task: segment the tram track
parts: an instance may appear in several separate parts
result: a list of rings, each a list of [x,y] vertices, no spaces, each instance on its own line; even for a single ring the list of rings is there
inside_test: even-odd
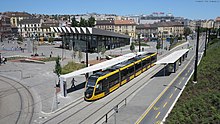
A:
[[[34,103],[34,99],[31,93],[27,87],[18,81],[15,80],[1,75],[0,76],[1,77],[0,80],[3,82],[11,86],[12,88],[16,90],[17,91],[13,93],[18,93],[20,100],[20,108],[17,118],[15,122],[16,124],[18,123],[22,123],[26,124],[24,123],[30,124],[32,120],[34,112],[34,108],[33,103]],[[26,101],[27,101],[27,106],[26,103],[23,102]],[[16,113],[11,113],[13,114],[17,113],[15,112]]]
[[[79,124],[80,123],[82,123],[89,118],[94,114],[101,110],[103,108],[108,105],[115,99],[123,95],[124,95],[125,92],[139,84],[140,85],[139,83],[135,83],[129,87],[122,92],[121,93],[120,95],[116,96],[111,99],[107,101],[106,100],[104,104],[100,106],[99,104],[98,106],[100,107],[95,108],[95,111],[90,112],[92,111],[88,110],[88,114],[87,112],[88,115],[84,115],[87,116],[83,118],[85,119],[80,120]],[[69,115],[60,121],[56,123],[59,123],[57,124],[66,123],[65,121],[66,121],[70,118],[71,118],[79,112],[86,109],[87,108],[91,108],[90,106],[93,104],[88,104],[88,105],[80,109],[80,110]],[[139,82],[144,79],[147,75],[143,77],[136,81]],[[155,70],[159,68],[161,66],[157,67],[156,66]],[[135,90],[135,91],[139,89],[142,85],[136,89]],[[97,103],[95,102],[97,101],[93,102],[91,103]],[[152,73],[147,74],[149,75]],[[145,83],[147,82],[146,80]],[[110,95],[113,93],[109,94]],[[131,93],[130,95],[132,95]]]
[[[94,103],[92,102],[86,102],[83,97],[80,97],[78,100],[72,103],[57,111],[56,113],[59,113],[57,114],[51,118],[47,120],[44,122],[42,123],[44,124],[48,123],[54,119],[58,117],[60,117],[64,115],[66,113],[70,111],[71,111],[72,114],[70,115],[73,115],[87,107],[92,104]],[[80,109],[76,109],[76,108],[80,106]],[[60,113],[57,112],[59,111]],[[83,105],[84,104],[86,105]]]
[[[118,95],[105,102],[104,104],[100,106],[99,104],[98,107],[94,108],[93,107],[93,111],[87,111],[86,115],[84,115],[83,119],[82,119],[77,123],[83,123],[93,115],[98,112],[102,110],[105,106],[107,106],[112,103],[115,99],[122,96],[127,91],[136,86],[137,86],[131,94],[129,94],[130,96],[142,87],[149,79],[145,81],[143,82],[145,83],[137,83],[142,81],[140,80],[143,80],[146,76],[150,76],[150,75],[152,76],[158,72],[159,71],[154,71],[157,70],[163,66],[157,66],[159,67],[155,67],[153,71],[144,76],[137,80],[134,84],[130,86],[126,89],[119,94],[121,95]],[[56,118],[59,117],[60,120],[61,118],[63,119],[55,122],[59,124],[61,123],[65,123],[71,118],[75,118],[73,117],[77,114],[81,115],[78,113],[81,112],[84,110],[86,110],[86,108],[90,108],[90,106],[94,103],[96,103],[96,101],[85,105],[76,111],[72,113],[73,112],[71,112],[72,108],[64,111],[64,112],[57,115],[52,118],[51,118],[43,123],[44,124],[51,121]],[[67,113],[68,113],[68,112],[72,114],[68,114],[68,116],[64,116],[64,118],[60,117],[62,114]],[[79,103],[76,105],[80,104],[89,103],[83,100]],[[171,52],[173,51],[171,51],[167,53],[162,56],[165,56]],[[75,104],[73,107],[77,107]],[[139,86],[136,85],[141,85]],[[109,94],[110,95],[113,93]]]

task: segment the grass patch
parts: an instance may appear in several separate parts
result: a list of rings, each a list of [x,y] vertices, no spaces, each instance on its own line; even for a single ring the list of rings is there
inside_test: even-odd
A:
[[[46,58],[42,58],[38,60],[40,61],[47,62],[52,61],[56,61],[57,57],[48,57]]]
[[[140,45],[143,46],[151,46],[147,44],[148,43],[141,42]],[[135,46],[139,46],[139,43],[137,42],[134,43]]]
[[[171,47],[169,48],[170,50],[177,46],[186,42],[188,41],[178,41],[180,42],[176,42],[169,46]]]
[[[220,40],[215,39],[209,43],[206,56],[202,58],[202,60],[198,68],[198,80],[197,84],[193,84],[191,79],[188,83],[186,87],[178,101],[171,112],[166,120],[166,124],[181,124],[194,124],[192,123],[201,124],[206,123],[215,124],[219,124],[220,122],[220,82],[220,48]]]
[[[71,62],[67,62],[69,63],[63,67],[61,73],[61,74],[65,74],[78,70],[86,67],[86,65],[85,64],[77,63],[76,63],[72,61]]]

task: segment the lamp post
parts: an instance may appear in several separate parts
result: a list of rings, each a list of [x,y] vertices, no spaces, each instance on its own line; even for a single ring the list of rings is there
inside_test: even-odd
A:
[[[193,78],[194,83],[197,83],[197,68],[198,58],[198,54],[199,40],[199,35],[200,27],[198,26],[197,34],[197,38],[196,49],[195,64],[194,75],[194,80]]]
[[[139,52],[141,52],[141,48],[140,41],[140,33],[138,33],[138,37],[139,47]]]
[[[205,45],[204,56],[206,56],[207,43],[207,29],[206,27],[206,32],[205,41]]]

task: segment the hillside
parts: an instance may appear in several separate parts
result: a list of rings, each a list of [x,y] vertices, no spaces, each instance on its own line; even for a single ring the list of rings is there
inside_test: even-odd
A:
[[[198,80],[197,84],[193,84],[191,79],[188,83],[185,89],[176,104],[166,120],[166,124],[198,124],[207,123],[216,124],[220,124],[220,40],[215,39],[209,43],[207,51],[207,56],[203,58],[198,68]]]

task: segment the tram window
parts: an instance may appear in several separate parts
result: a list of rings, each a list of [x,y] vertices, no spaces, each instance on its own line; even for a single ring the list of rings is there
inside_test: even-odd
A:
[[[103,92],[102,81],[100,81],[96,86],[96,90],[95,94],[99,94],[99,93]]]
[[[147,60],[143,60],[142,63],[143,67],[144,66],[147,64]]]
[[[109,80],[110,87],[111,87],[118,83],[119,82],[118,78],[119,80],[119,73],[115,73],[117,74],[114,74],[110,76],[108,82]]]
[[[152,56],[151,59],[151,63],[155,62],[156,60],[156,56]]]
[[[141,63],[139,63],[135,65],[135,69],[137,70],[141,68]]]
[[[89,77],[87,85],[89,87],[94,87],[97,79],[96,77],[91,77],[93,76]]]
[[[130,66],[132,67],[129,67],[128,71],[130,75],[131,74],[134,72],[134,66]]]
[[[150,63],[150,59],[148,57],[147,62],[148,65]]]
[[[128,70],[126,69],[125,69],[121,71],[121,76],[123,81],[125,79],[127,74],[128,74]]]

